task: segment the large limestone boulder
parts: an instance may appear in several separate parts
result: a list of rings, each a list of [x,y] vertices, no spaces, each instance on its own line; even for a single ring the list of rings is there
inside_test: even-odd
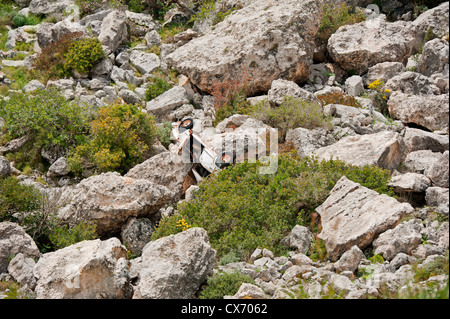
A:
[[[54,16],[62,17],[65,10],[70,6],[75,5],[75,0],[30,0],[29,7],[30,13],[37,15],[41,15]]]
[[[449,188],[449,151],[443,152],[443,155],[426,171],[426,175],[432,180],[434,186]]]
[[[435,39],[425,43],[423,48],[422,57],[418,64],[417,68],[419,72],[427,76],[430,76],[436,73],[442,73],[446,68],[447,77],[448,79],[449,59],[449,44],[447,41],[440,39]]]
[[[166,187],[143,179],[135,179],[128,177],[122,177],[118,172],[109,172],[87,178],[78,184],[73,188],[66,191],[62,194],[59,200],[59,204],[62,208],[58,212],[58,217],[64,222],[70,224],[74,224],[81,220],[95,222],[97,225],[97,232],[100,236],[111,232],[120,231],[121,227],[129,217],[147,217],[156,213],[159,209],[170,201],[175,194]]]
[[[382,255],[386,260],[392,260],[397,254],[401,253],[410,254],[422,241],[422,237],[421,233],[422,227],[420,221],[414,218],[413,220],[399,224],[395,229],[390,229],[383,233],[373,242],[374,252],[376,254]]]
[[[449,34],[449,2],[447,1],[440,5],[424,12],[416,19],[412,23],[412,28],[414,28],[420,41],[423,41],[428,30],[431,27],[435,36],[440,38],[448,34]]]
[[[297,82],[306,80],[309,75],[309,71],[312,61],[314,37],[320,25],[322,6],[320,2],[315,0],[277,0],[269,2],[253,0],[246,6],[230,15],[222,22],[217,24],[213,30],[200,37],[194,39],[179,48],[167,56],[166,60],[168,65],[173,67],[179,72],[188,76],[202,91],[211,92],[213,82],[234,81],[248,76],[247,94],[270,90],[272,81],[281,78]]]
[[[24,230],[24,229],[17,224],[12,222],[2,222],[0,225],[0,273],[3,273],[7,271],[8,266],[10,259],[21,252],[25,257],[40,257],[40,253],[37,246],[33,240]]]
[[[380,234],[396,226],[405,215],[410,214],[414,211],[413,207],[407,203],[400,203],[395,199],[384,194],[382,195],[359,184],[351,181],[344,176],[335,185],[326,201],[316,209],[321,218],[322,230],[318,237],[325,241],[326,249],[330,259],[336,260],[346,251],[356,244],[361,250],[370,245],[375,238]]]
[[[128,38],[127,17],[125,12],[118,10],[114,10],[107,15],[103,20],[98,38],[101,43],[107,48],[107,53],[115,52],[121,44],[125,43]]]
[[[138,272],[138,282],[135,288],[133,299],[180,299],[193,298],[202,283],[204,283],[208,276],[212,274],[215,261],[216,251],[211,249],[208,236],[205,230],[200,228],[192,228],[181,233],[161,238],[146,245],[138,262],[134,264],[136,268],[131,270]]]
[[[414,49],[418,44],[415,31],[408,27],[409,23],[403,21],[389,22],[385,22],[385,15],[380,15],[378,18],[339,28],[338,31],[331,36],[328,42],[328,50],[333,60],[338,63],[344,70],[353,70],[359,73],[366,71],[371,67],[379,63],[386,62],[405,62],[414,53]]]
[[[268,92],[268,100],[270,104],[274,106],[278,106],[282,104],[286,97],[292,97],[301,99],[310,102],[318,104],[320,103],[316,96],[307,90],[303,89],[294,82],[281,79],[279,79],[272,82],[270,90]]]
[[[399,92],[393,92],[388,102],[389,112],[392,117],[401,121],[405,124],[415,123],[432,131],[439,130],[447,130],[449,126],[449,94],[433,95],[422,96],[416,95],[412,95]]]
[[[56,251],[44,254],[33,268],[37,283],[35,291],[37,299],[123,299],[130,298],[132,294],[132,287],[129,280],[128,273],[129,263],[126,259],[127,253],[126,249],[117,238],[113,237],[105,241],[98,240],[84,241]]]
[[[188,162],[183,161],[183,157],[174,154],[167,151],[154,156],[142,163],[137,165],[128,171],[128,173],[124,176],[136,179],[144,179],[159,185],[163,185],[169,189],[178,197],[182,196],[183,187],[183,183],[191,168],[192,164]]]
[[[427,96],[430,95],[439,95],[441,92],[439,88],[434,83],[430,78],[419,73],[407,71],[391,78],[386,82],[386,88],[392,91],[398,91],[406,94],[413,95]]]
[[[311,156],[315,151],[319,149],[336,143],[336,140],[332,134],[324,129],[318,128],[311,130],[304,128],[297,128],[288,130],[286,136],[286,141],[292,143],[296,150],[299,157]]]
[[[396,168],[402,159],[404,146],[402,139],[398,133],[391,131],[381,131],[381,132],[373,134],[349,136],[341,139],[335,144],[317,149],[313,154],[320,160],[338,159],[350,164],[358,166],[371,165],[376,165],[383,168],[392,169]]]
[[[405,127],[401,134],[403,138],[405,145],[405,152],[409,153],[420,150],[429,150],[435,152],[443,152],[449,149],[449,139],[448,135],[441,135],[437,134],[414,128]]]

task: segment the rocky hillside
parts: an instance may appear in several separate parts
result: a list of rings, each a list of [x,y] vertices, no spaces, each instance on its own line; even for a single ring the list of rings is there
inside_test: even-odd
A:
[[[326,298],[367,299],[423,298],[449,298],[449,2],[436,1],[304,0],[180,0],[176,1],[102,0],[4,0],[0,4],[0,298],[74,299],[81,298],[109,299]],[[190,118],[194,123],[193,130],[220,155],[224,146],[233,152],[235,164],[196,183],[191,164],[172,152],[176,148],[171,123]]]

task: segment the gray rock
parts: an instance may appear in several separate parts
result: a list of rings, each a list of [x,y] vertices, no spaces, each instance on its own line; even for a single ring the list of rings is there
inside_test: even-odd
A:
[[[125,177],[136,179],[143,179],[159,185],[163,185],[172,191],[175,198],[180,198],[183,193],[183,183],[191,168],[191,164],[183,162],[182,157],[166,151],[154,156],[142,163],[137,165],[129,170]]]
[[[411,95],[399,92],[393,92],[388,102],[389,112],[392,117],[401,121],[405,124],[415,123],[432,131],[437,130],[447,130],[449,126],[449,95],[447,94],[422,96],[416,95]]]
[[[97,240],[84,241],[53,252],[44,254],[34,267],[34,273],[37,280],[37,285],[35,290],[37,299],[127,299],[131,297],[132,289],[128,273],[129,263],[126,259],[127,254],[125,248],[118,239],[113,237],[105,241]]]
[[[388,185],[394,188],[395,191],[402,193],[406,192],[408,193],[413,192],[420,193],[425,192],[427,188],[431,186],[431,180],[427,177],[421,174],[413,173],[407,173],[392,177],[392,178]]]
[[[1,156],[0,157],[0,178],[2,178],[7,177],[11,175],[11,167],[10,163],[5,157]]]
[[[400,62],[383,62],[375,65],[369,68],[366,77],[366,83],[367,85],[379,79],[381,81],[385,83],[391,78],[402,73],[406,71],[405,66]]]
[[[423,13],[416,19],[412,23],[411,28],[417,33],[417,37],[422,43],[428,30],[431,26],[436,37],[441,38],[449,33],[449,2],[447,1],[434,8],[428,10]]]
[[[432,165],[440,161],[443,156],[440,152],[433,152],[430,150],[420,150],[409,153],[406,157],[403,162],[403,169],[405,172],[409,172],[427,175]]]
[[[350,77],[345,81],[345,85],[347,93],[352,96],[360,96],[364,91],[364,85],[363,80],[360,76],[356,75]]]
[[[390,131],[383,131],[375,134],[359,135],[345,137],[336,143],[325,147],[320,148],[313,153],[320,160],[339,159],[349,164],[358,166],[371,165],[376,165],[383,168],[392,169],[398,166],[402,159],[404,146],[402,139],[398,133]]]
[[[26,85],[25,85],[23,89],[25,93],[28,93],[34,91],[38,89],[45,89],[45,86],[37,80],[32,80]]]
[[[161,37],[157,31],[155,30],[153,30],[146,33],[145,37],[144,37],[146,41],[147,47],[151,49],[152,47],[156,46],[160,46],[162,41]]]
[[[55,16],[61,17],[66,8],[70,6],[75,4],[75,0],[32,0],[29,4],[29,8],[31,13],[36,15],[40,15]]]
[[[125,103],[130,104],[134,104],[132,105],[139,104],[143,104],[143,103],[139,96],[134,92],[128,89],[124,89],[120,90],[118,95],[123,99]]]
[[[405,62],[413,52],[418,43],[415,32],[407,27],[411,24],[403,21],[386,22],[383,14],[374,19],[342,27],[328,39],[328,51],[332,59],[340,65],[344,70],[354,70],[359,73],[367,70],[371,67],[379,63],[386,62]]]
[[[26,286],[29,290],[34,290],[36,285],[36,280],[34,276],[33,269],[36,263],[33,258],[25,257],[21,252],[13,258],[9,264],[8,269],[9,274],[11,274],[16,282],[20,284],[22,287]]]
[[[315,210],[321,215],[322,230],[318,237],[325,241],[326,249],[329,256],[332,260],[336,260],[346,251],[356,244],[361,250],[368,245],[380,234],[387,230],[396,226],[405,215],[412,213],[414,209],[410,204],[404,203],[400,203],[396,200],[386,195],[381,195],[376,192],[351,181],[344,176],[335,185],[326,201]]]
[[[288,130],[286,136],[286,141],[291,142],[297,151],[297,155],[300,157],[310,156],[317,150],[322,147],[325,147],[333,144],[337,141],[332,134],[328,132],[324,129],[319,128],[311,130],[303,128],[297,128]]]
[[[187,96],[186,90],[182,87],[178,86],[175,86],[154,99],[148,102],[147,103],[146,108],[147,112],[156,116],[162,118],[166,115],[171,111],[175,110],[176,108],[189,103]]]
[[[290,248],[294,248],[297,251],[301,253],[305,253],[309,250],[313,236],[307,227],[296,225],[290,233],[289,235],[284,238],[281,242],[284,245]]]
[[[119,230],[129,217],[148,217],[158,212],[158,210],[169,202],[175,194],[166,187],[143,179],[135,179],[128,177],[122,177],[118,172],[109,172],[87,178],[82,181],[73,188],[63,193],[59,201],[60,208],[58,212],[58,216],[64,223],[73,224],[82,220],[89,222],[96,222],[97,226],[97,234],[102,235],[109,233],[113,233]]]
[[[70,167],[65,157],[60,157],[50,166],[48,171],[47,176],[52,177],[64,176],[70,173]]]
[[[21,253],[26,257],[35,257],[39,258],[40,254],[39,250],[32,238],[26,233],[22,227],[15,223],[9,222],[2,222],[0,225],[0,273],[6,272],[8,267],[10,258],[20,253]]]
[[[105,17],[101,26],[101,30],[98,38],[101,43],[107,48],[107,54],[114,52],[118,49],[120,45],[128,41],[128,31],[126,21],[127,17],[124,11],[115,10],[111,12]]]
[[[346,251],[334,265],[335,269],[339,272],[341,273],[346,271],[355,272],[355,271],[363,258],[365,258],[364,253],[355,245],[350,248],[350,250]]]
[[[205,282],[208,276],[212,274],[215,261],[216,251],[211,248],[206,231],[200,228],[192,228],[183,232],[158,239],[147,244],[144,248],[142,254],[142,259],[138,270],[138,282],[135,288],[133,299],[186,299],[193,298],[195,294],[199,289],[201,284]]]
[[[449,151],[445,151],[441,157],[435,162],[431,166],[425,173],[427,177],[429,177],[433,183],[434,186],[449,188]]]
[[[440,207],[447,207],[447,211],[448,210],[449,202],[449,190],[448,188],[436,187],[429,187],[426,192],[426,196],[425,197],[427,206]]]
[[[151,220],[147,218],[138,218],[132,217],[122,226],[121,233],[121,237],[122,241],[129,251],[135,255],[141,255],[143,249],[148,242],[150,242],[155,226]]]
[[[262,289],[252,284],[247,283],[243,283],[240,287],[236,294],[229,299],[249,299],[247,298],[254,299],[267,299],[266,295]]]
[[[151,73],[160,67],[161,63],[159,58],[156,54],[152,53],[147,53],[137,50],[132,50],[130,56],[130,64],[134,66],[140,73],[144,74]]]
[[[388,230],[380,235],[377,239],[373,241],[374,253],[376,254],[383,255],[384,259],[391,260],[399,253],[404,253],[409,255],[422,241],[420,220],[414,219],[410,221],[401,223],[393,229]]]
[[[279,79],[272,82],[270,90],[268,92],[268,100],[271,105],[276,106],[281,105],[286,97],[292,97],[319,104],[319,100],[315,96],[315,95],[304,89],[298,86],[295,82]]]
[[[308,79],[309,73],[309,68],[312,64],[313,46],[313,38],[319,28],[321,16],[321,6],[317,1],[307,0],[302,1],[290,0],[279,0],[273,1],[268,5],[262,1],[253,0],[241,9],[236,11],[222,22],[218,23],[212,31],[185,44],[167,56],[166,60],[169,66],[173,67],[179,72],[188,76],[195,85],[205,92],[211,92],[213,81],[234,81],[252,73],[246,87],[249,95],[259,92],[268,91],[271,86],[272,81],[281,78],[297,82]]]
[[[417,66],[418,71],[426,76],[430,76],[436,73],[442,73],[447,65],[447,73],[448,75],[449,53],[449,44],[447,41],[440,39],[434,39],[424,44],[422,56]]]
[[[440,90],[430,78],[419,73],[407,71],[393,77],[389,79],[384,87],[392,91],[398,91],[405,94],[419,96],[438,95],[442,92]]]
[[[433,133],[418,129],[406,127],[402,133],[404,144],[405,142],[405,152],[409,153],[420,150],[430,150],[433,152],[443,152],[449,149],[449,139],[447,135],[441,135]]]

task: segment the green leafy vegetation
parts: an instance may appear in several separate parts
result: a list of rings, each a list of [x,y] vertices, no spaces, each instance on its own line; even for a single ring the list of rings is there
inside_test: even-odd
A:
[[[228,295],[232,295],[236,294],[243,282],[244,283],[248,283],[255,284],[254,280],[249,277],[248,275],[244,275],[238,272],[234,272],[232,273],[220,273],[216,274],[209,278],[208,278],[206,286],[204,286],[199,296],[200,299],[223,299],[224,296]]]
[[[322,19],[320,25],[317,35],[318,38],[323,41],[326,42],[332,34],[336,32],[341,26],[357,23],[365,20],[363,11],[359,10],[353,13],[351,7],[345,4],[341,3],[328,3],[323,5],[323,10]]]
[[[60,249],[77,243],[86,240],[91,240],[99,238],[96,233],[96,225],[82,221],[80,223],[71,228],[66,225],[55,227],[49,235],[49,238],[55,249]]]
[[[12,153],[7,154],[7,158],[15,162],[19,170],[27,166],[35,167],[42,161],[41,154],[41,148],[51,145],[57,145],[63,147],[72,147],[80,143],[88,132],[88,126],[91,116],[89,108],[81,106],[75,107],[54,89],[46,91],[42,90],[37,91],[35,95],[18,93],[11,95],[8,101],[0,100],[0,116],[5,120],[5,124],[2,128],[3,135],[1,138],[0,143],[4,144],[16,138],[24,137],[28,137],[27,143],[21,148],[20,152]]]
[[[323,114],[322,107],[317,103],[310,102],[299,98],[291,97],[285,97],[283,103],[277,107],[271,107],[267,101],[256,105],[252,113],[254,117],[261,120],[266,124],[274,128],[278,128],[280,132],[281,141],[284,141],[286,134],[288,130],[300,127],[310,129],[319,128],[331,129],[332,127],[330,119]]]
[[[207,231],[213,248],[217,250],[219,258],[233,251],[242,260],[247,260],[252,252],[257,248],[266,248],[278,255],[286,253],[286,248],[280,244],[281,239],[289,233],[296,224],[313,227],[311,216],[317,206],[323,202],[338,179],[345,175],[350,179],[367,187],[392,196],[394,191],[386,185],[390,178],[390,172],[376,167],[355,167],[340,161],[320,161],[310,158],[297,159],[290,154],[279,156],[278,169],[274,175],[259,175],[260,162],[255,164],[245,163],[237,164],[210,177],[199,185],[200,189],[196,194],[196,198],[179,206],[180,214],[162,220],[151,238],[156,239],[178,231],[176,224],[181,215],[192,227],[202,227]],[[319,258],[324,254],[318,241],[317,246],[312,252]]]
[[[102,48],[102,44],[95,38],[78,38],[72,40],[68,48],[68,52],[64,54],[65,61],[64,62],[64,68],[67,70],[75,70],[83,74],[87,74],[96,63],[103,59],[105,55]]]
[[[135,165],[147,158],[156,134],[156,127],[153,117],[141,111],[139,105],[120,104],[116,102],[98,110],[98,115],[90,124],[90,130],[88,139],[83,143],[76,147],[68,157],[69,164],[73,172],[77,174],[92,174],[110,171],[117,171],[121,173],[125,172]]]
[[[20,212],[32,212],[40,207],[40,200],[38,192],[34,187],[20,184],[16,178],[12,177],[8,177],[4,178],[0,178],[0,222],[9,221],[18,221],[13,215]]]
[[[150,101],[167,91],[173,87],[173,85],[167,82],[163,79],[159,77],[155,76],[157,77],[152,78],[151,82],[148,86],[146,93],[146,101]]]

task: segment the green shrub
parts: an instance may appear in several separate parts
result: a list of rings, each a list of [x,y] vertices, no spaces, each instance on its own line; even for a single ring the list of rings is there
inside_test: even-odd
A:
[[[129,10],[133,12],[140,13],[145,9],[145,2],[142,0],[129,0],[128,2],[128,6]]]
[[[286,134],[288,130],[300,127],[309,129],[320,128],[331,129],[332,127],[330,120],[323,114],[322,107],[318,104],[309,102],[299,98],[289,97],[285,97],[284,102],[278,107],[271,107],[267,102],[259,103],[255,107],[255,109],[252,114],[254,117],[261,120],[269,126],[280,129],[281,137],[281,141],[284,141]]]
[[[17,28],[23,26],[27,24],[27,20],[26,16],[25,16],[21,14],[15,14],[12,20],[13,24],[13,26]]]
[[[102,46],[99,40],[95,38],[79,38],[71,41],[68,50],[64,55],[65,59],[64,66],[66,70],[75,70],[83,74],[85,74],[89,72],[95,63],[99,62],[105,55],[103,51]]]
[[[171,142],[172,124],[172,122],[166,122],[161,126],[159,126],[157,130],[156,135],[158,139],[164,147],[168,148]]]
[[[357,9],[357,10],[354,14],[351,10],[351,7],[345,4],[341,3],[328,3],[323,6],[323,12],[321,21],[317,36],[322,41],[326,42],[332,34],[336,32],[341,26],[357,23],[365,20],[364,13],[363,11]]]
[[[148,87],[146,93],[146,97],[147,101],[150,101],[167,91],[173,87],[173,85],[158,77],[154,77]]]
[[[91,223],[83,222],[83,221],[74,226],[75,227],[70,228],[66,225],[57,227],[50,232],[49,238],[55,249],[60,249],[77,243],[86,240],[91,240],[99,238],[96,233],[96,225]]]
[[[207,284],[202,290],[199,296],[200,299],[223,299],[224,296],[228,295],[232,295],[236,294],[242,284],[242,283],[246,283],[255,284],[254,280],[247,275],[242,274],[238,272],[234,272],[232,273],[219,273],[214,275],[207,280]]]
[[[88,126],[91,116],[88,107],[74,106],[57,92],[54,88],[49,90],[37,90],[34,95],[20,93],[11,95],[8,101],[0,100],[0,116],[6,121],[1,131],[5,134],[0,142],[5,143],[13,139],[25,136],[28,136],[28,142],[19,152],[8,154],[10,160],[15,160],[18,169],[28,166],[35,167],[34,163],[40,163],[42,159],[40,153],[42,148],[51,145],[56,145],[66,148],[74,146],[81,142],[88,131]]]
[[[281,256],[288,251],[280,243],[281,239],[287,235],[297,223],[308,227],[311,223],[311,215],[317,207],[325,201],[336,182],[344,175],[354,181],[379,192],[393,196],[393,191],[387,184],[390,178],[390,172],[376,167],[359,167],[348,165],[341,161],[320,161],[307,157],[299,160],[287,154],[278,156],[278,171],[272,175],[260,175],[259,169],[263,164],[240,163],[211,176],[199,185],[200,189],[193,200],[179,205],[180,215],[194,227],[202,227],[207,231],[212,247],[217,250],[219,258],[233,251],[242,260],[247,260],[256,248],[266,248]],[[169,235],[172,231],[177,230],[175,226],[180,216],[176,215],[164,220],[156,229],[152,238],[158,238]],[[318,257],[322,254],[319,241],[316,253]]]
[[[39,194],[34,187],[20,184],[18,180],[14,177],[9,177],[5,178],[0,178],[0,222],[9,221],[17,222],[17,219],[13,215],[20,212],[32,212],[40,207],[40,201]]]
[[[384,263],[384,259],[382,255],[375,254],[374,256],[373,254],[373,256],[369,258],[369,260],[371,263],[372,264],[380,263]]]
[[[57,42],[53,43],[53,42],[42,48],[42,52],[37,57],[33,63],[33,67],[32,74],[38,79],[45,83],[49,80],[62,78],[69,75],[70,71],[66,68],[65,61],[65,57],[72,42],[82,36],[82,33],[79,32],[75,33],[65,33]]]
[[[97,173],[111,171],[116,171],[123,173],[147,158],[156,134],[156,128],[154,119],[146,113],[142,112],[138,105],[120,104],[116,102],[108,106],[102,107],[98,112],[98,116],[90,123],[90,134],[88,139],[69,154],[68,158],[68,162],[73,172],[80,175],[85,172]]]

